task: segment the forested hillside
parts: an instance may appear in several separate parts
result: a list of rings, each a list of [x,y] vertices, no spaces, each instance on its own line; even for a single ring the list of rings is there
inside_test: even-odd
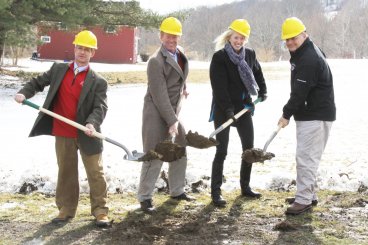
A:
[[[248,45],[256,50],[259,60],[266,61],[285,60],[288,56],[287,50],[283,48],[283,43],[280,38],[282,21],[288,17],[295,16],[301,19],[307,27],[307,31],[315,42],[326,54],[330,58],[368,58],[368,5],[363,0],[353,0],[343,1],[336,11],[326,10],[319,0],[277,0],[245,0],[215,7],[202,7],[188,10],[186,18],[183,22],[183,35],[181,43],[190,58],[202,60],[209,60],[214,52],[213,40],[228,27],[232,20],[239,18],[244,18],[248,20],[251,26],[251,35]],[[159,44],[158,31],[149,31],[141,29],[140,53],[152,54]]]

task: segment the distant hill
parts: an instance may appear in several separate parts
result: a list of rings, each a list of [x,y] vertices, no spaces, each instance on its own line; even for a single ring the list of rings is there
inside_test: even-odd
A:
[[[262,61],[287,60],[289,55],[281,39],[281,26],[284,19],[293,16],[300,18],[304,23],[311,38],[325,53],[330,58],[368,58],[368,0],[312,0],[308,1],[302,0],[245,0],[213,7],[200,7],[188,10],[186,19],[183,23],[183,34],[181,43],[190,58],[202,60],[207,60],[211,59],[214,49],[213,39],[227,29],[232,20],[239,18],[244,18],[248,20],[251,26],[251,33],[248,45],[256,50],[258,58]],[[141,30],[140,52],[151,54],[160,44],[157,31],[151,31]]]

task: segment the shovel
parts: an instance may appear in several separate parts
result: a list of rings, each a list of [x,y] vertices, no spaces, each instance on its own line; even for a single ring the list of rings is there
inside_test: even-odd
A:
[[[182,146],[176,143],[175,142],[176,137],[175,133],[174,133],[170,135],[171,139],[168,139],[161,142],[157,143],[154,150],[151,150],[141,157],[140,156],[139,161],[147,161],[159,159],[165,162],[171,162],[177,160],[181,158],[185,155],[185,147]],[[182,103],[186,96],[182,93],[180,96],[177,106],[176,111],[176,115],[178,116],[181,109]]]
[[[254,148],[245,150],[242,155],[242,159],[249,163],[259,162],[263,162],[262,163],[266,160],[269,160],[276,156],[274,154],[270,152],[266,152],[267,149],[272,140],[273,140],[280,130],[281,130],[282,126],[279,124],[277,129],[274,131],[266,142],[263,148],[263,150],[258,148]]]
[[[205,149],[219,144],[213,137],[222,131],[226,128],[233,123],[234,119],[230,118],[213,132],[212,132],[208,138],[198,134],[197,132],[193,133],[190,130],[186,136],[187,144],[189,146],[200,149]],[[239,118],[251,108],[247,107],[243,109],[235,115],[234,116],[235,120]],[[259,101],[260,103],[261,99],[262,98],[258,98],[253,102],[255,106]]]
[[[48,115],[55,118],[83,131],[89,130],[88,128],[78,123],[71,120],[60,115],[50,111],[27,100],[23,100],[22,104],[27,105]],[[117,146],[121,148],[125,151],[127,155],[123,156],[125,160],[134,161],[138,161],[138,157],[139,159],[143,154],[144,153],[139,153],[135,150],[131,152],[129,149],[122,144],[101,134],[101,133],[94,131],[93,136],[106,141]]]

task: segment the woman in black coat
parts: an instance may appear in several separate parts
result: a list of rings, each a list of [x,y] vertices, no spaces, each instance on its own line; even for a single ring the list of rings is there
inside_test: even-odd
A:
[[[254,138],[252,116],[254,109],[251,96],[258,96],[263,102],[267,97],[267,89],[260,64],[257,60],[254,50],[245,47],[250,33],[250,27],[247,21],[243,19],[237,19],[232,22],[229,29],[216,38],[216,51],[212,58],[210,68],[210,77],[213,94],[210,121],[214,121],[215,129],[231,118],[234,120],[233,126],[237,129],[241,142],[243,151],[247,149],[253,148]],[[226,206],[226,201],[221,195],[221,189],[223,174],[223,167],[227,152],[230,128],[228,127],[215,136],[219,144],[216,149],[216,154],[212,165],[211,188],[211,195],[214,205],[219,206]],[[242,160],[240,174],[240,184],[243,197],[244,196],[260,198],[261,194],[253,191],[249,186],[252,164]],[[251,107],[250,113],[246,113],[236,120],[233,116],[246,106]]]

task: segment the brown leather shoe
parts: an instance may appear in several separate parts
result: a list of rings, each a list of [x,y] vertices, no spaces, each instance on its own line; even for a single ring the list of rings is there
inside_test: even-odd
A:
[[[195,198],[194,197],[189,195],[184,192],[183,194],[182,192],[182,194],[178,196],[172,197],[173,199],[178,200],[193,201],[197,199]]]
[[[97,214],[96,221],[96,226],[102,228],[111,226],[111,223],[106,214],[99,214],[98,216]]]
[[[291,204],[295,202],[295,197],[288,197],[285,199],[285,203],[286,202],[289,204]],[[312,200],[311,205],[313,206],[317,206],[318,202],[318,200]]]
[[[292,202],[294,203],[289,207],[287,209],[285,213],[286,214],[297,215],[307,211],[311,209],[312,207],[311,203],[310,205],[306,205],[300,204],[296,202]]]
[[[51,222],[55,224],[60,224],[68,222],[69,220],[73,218],[73,217],[62,212],[59,212],[58,216],[56,218],[52,219],[52,221]]]

